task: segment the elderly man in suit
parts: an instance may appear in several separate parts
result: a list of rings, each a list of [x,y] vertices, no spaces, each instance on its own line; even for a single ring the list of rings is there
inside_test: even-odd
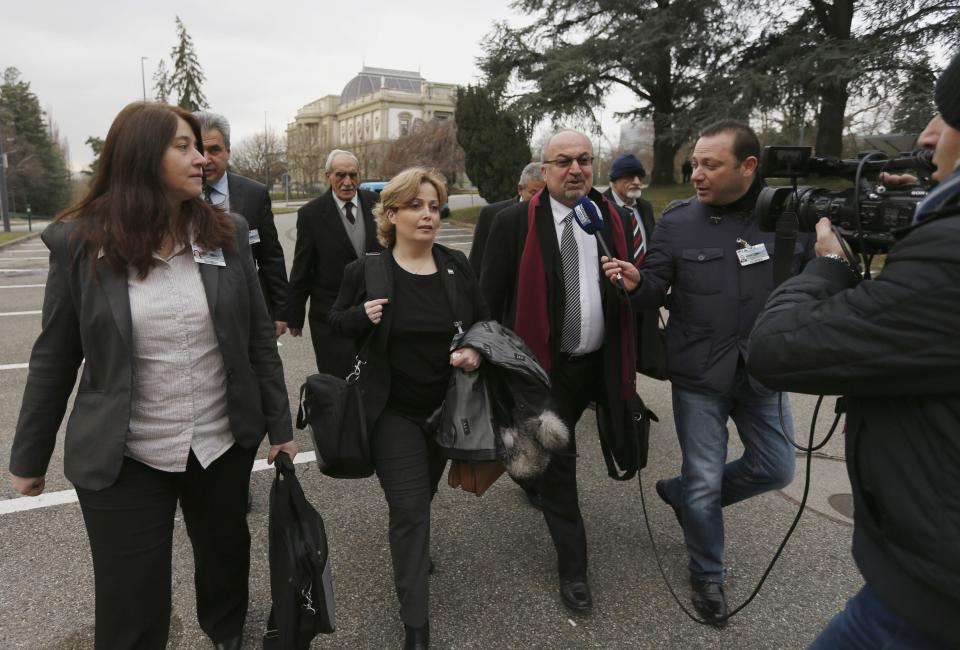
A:
[[[640,265],[646,255],[648,238],[652,235],[655,224],[652,204],[641,197],[646,171],[641,161],[632,154],[623,154],[614,159],[609,175],[610,183],[604,195],[618,206],[626,217],[624,221],[630,243],[631,260],[636,266]],[[636,331],[637,371],[658,379],[666,379],[665,356],[659,332],[659,309],[637,310]]]
[[[325,175],[330,186],[327,192],[303,206],[298,212],[296,245],[290,279],[291,293],[289,325],[291,336],[300,336],[306,316],[306,302],[310,299],[309,316],[310,332],[319,372],[344,377],[352,366],[355,354],[353,339],[332,335],[327,320],[327,315],[338,294],[345,266],[367,253],[383,250],[377,241],[377,232],[372,210],[378,199],[376,194],[360,189],[359,161],[351,152],[333,149],[325,161]]]
[[[527,164],[522,171],[517,186],[517,195],[508,199],[484,206],[479,213],[469,257],[469,261],[478,277],[481,273],[483,256],[485,252],[489,234],[494,218],[500,211],[517,203],[527,201],[545,186],[541,170],[541,163],[538,161]]]
[[[266,186],[252,179],[228,171],[230,156],[230,124],[223,115],[207,111],[195,112],[201,126],[205,160],[205,196],[211,204],[221,206],[228,211],[243,216],[249,226],[249,239],[253,255],[257,265],[260,283],[267,308],[274,322],[275,334],[278,338],[287,331],[286,305],[289,295],[289,290],[284,256],[274,221],[269,194]]]
[[[553,135],[544,148],[541,167],[547,189],[528,201],[503,210],[495,217],[489,238],[497,243],[497,255],[485,255],[480,282],[492,314],[503,314],[503,321],[525,340],[550,375],[555,406],[571,433],[590,401],[596,402],[601,440],[614,457],[622,458],[623,450],[633,444],[631,404],[635,391],[632,319],[629,304],[614,285],[601,279],[601,257],[597,240],[572,220],[573,206],[585,196],[596,204],[604,218],[604,227],[597,233],[618,259],[629,259],[625,233],[617,208],[593,188],[593,149],[589,138],[580,132],[567,130]],[[566,608],[584,613],[593,606],[588,582],[586,533],[578,502],[575,436],[571,435],[569,448],[553,455],[540,483],[542,509],[557,553],[561,598]]]

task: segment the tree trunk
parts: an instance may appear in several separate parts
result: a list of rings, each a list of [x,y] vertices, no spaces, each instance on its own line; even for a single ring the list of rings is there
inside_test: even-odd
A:
[[[655,186],[671,185],[675,183],[675,177],[674,160],[678,147],[674,142],[672,131],[672,121],[669,114],[663,114],[654,110],[654,140],[653,149],[654,157],[651,184]]]
[[[821,101],[818,116],[818,127],[815,150],[818,156],[842,156],[844,117],[849,94],[845,82],[833,82],[822,86],[820,92]]]
[[[818,155],[841,156],[845,111],[849,95],[848,88],[851,65],[849,61],[838,59],[830,61],[825,68],[818,71],[829,80],[820,83],[819,91],[820,104],[818,116],[818,131],[816,141],[816,151]],[[831,5],[814,5],[822,10],[817,13],[822,28],[830,40],[840,43],[850,41],[855,0],[835,0]]]

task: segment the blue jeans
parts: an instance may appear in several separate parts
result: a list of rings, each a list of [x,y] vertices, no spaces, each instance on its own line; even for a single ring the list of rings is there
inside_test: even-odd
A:
[[[867,584],[858,593],[848,600],[845,609],[836,615],[809,647],[808,650],[945,650],[950,646],[928,637],[887,608]]]
[[[722,508],[761,493],[786,486],[792,480],[794,468],[794,449],[781,437],[777,395],[759,395],[751,388],[745,371],[740,370],[728,395],[717,396],[689,391],[674,386],[672,391],[675,422],[683,457],[680,476],[665,481],[666,494],[671,504],[680,504],[691,577],[704,581],[724,582],[724,528]],[[728,438],[727,419],[733,419],[745,450],[741,458],[726,463]],[[788,399],[783,395],[783,413],[788,435],[793,440],[793,428]]]

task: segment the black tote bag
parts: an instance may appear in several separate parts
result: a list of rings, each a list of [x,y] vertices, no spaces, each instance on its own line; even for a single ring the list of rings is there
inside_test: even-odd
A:
[[[328,544],[322,517],[307,500],[296,476],[292,459],[285,453],[279,453],[275,461],[277,473],[271,488],[269,520],[269,554],[272,606],[263,643],[264,650],[307,650],[316,634],[335,632],[335,612]]]

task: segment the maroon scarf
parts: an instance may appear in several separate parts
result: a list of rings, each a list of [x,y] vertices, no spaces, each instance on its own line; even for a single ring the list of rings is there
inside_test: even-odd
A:
[[[548,312],[546,270],[544,266],[541,246],[535,227],[536,211],[545,192],[541,190],[528,203],[528,227],[526,239],[520,262],[516,302],[516,316],[514,330],[530,347],[539,360],[542,367],[549,373],[551,369],[550,338],[550,325]],[[620,357],[621,365],[620,389],[621,399],[630,399],[635,392],[635,354],[633,337],[630,336],[632,319],[630,304],[621,300],[619,312],[621,335]],[[629,260],[624,229],[616,209],[606,197],[599,195],[602,202],[606,204],[612,228],[614,252],[618,259]]]

